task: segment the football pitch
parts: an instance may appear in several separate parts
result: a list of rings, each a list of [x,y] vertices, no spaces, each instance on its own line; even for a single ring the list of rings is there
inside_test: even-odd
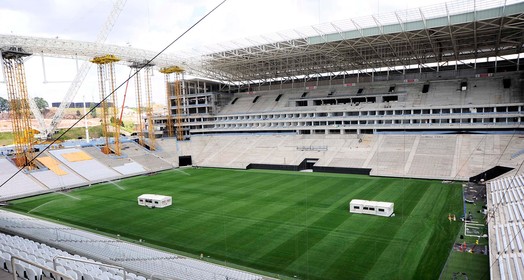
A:
[[[8,208],[91,229],[113,236],[117,235],[130,240],[144,239],[145,243],[167,248],[192,257],[203,255],[210,261],[245,268],[274,277],[308,279],[438,279],[459,229],[461,223],[448,221],[448,214],[462,215],[462,193],[460,184],[443,184],[439,181],[374,177],[355,175],[254,170],[238,170],[200,168],[174,170],[73,190],[65,195],[56,193],[12,201]],[[395,216],[390,218],[348,213],[348,204],[351,199],[359,199],[395,202]],[[153,209],[137,205],[137,196],[147,193],[173,196],[173,206]]]

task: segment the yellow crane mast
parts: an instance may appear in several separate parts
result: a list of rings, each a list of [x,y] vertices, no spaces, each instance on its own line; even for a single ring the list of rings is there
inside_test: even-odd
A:
[[[9,47],[1,50],[1,54],[3,66],[4,74],[6,81],[8,100],[10,108],[10,115],[13,125],[14,144],[15,146],[13,160],[18,167],[28,166],[28,168],[33,168],[30,165],[34,157],[34,149],[33,145],[34,137],[34,132],[31,126],[31,114],[28,95],[24,63],[24,58],[32,54],[26,52],[20,47]]]
[[[175,119],[177,140],[181,141],[184,140],[183,121],[183,104],[182,99],[183,93],[184,69],[178,66],[172,66],[160,69],[160,72],[165,74],[166,85],[167,109],[168,107],[166,128],[168,132],[168,136],[173,136],[173,127],[171,113],[171,102],[172,92],[170,84],[171,84],[171,79],[170,74],[174,74],[173,89],[175,97],[176,104],[176,114]]]
[[[151,81],[152,67],[148,66],[144,68],[144,72],[145,70],[144,76],[146,95],[147,106],[146,107],[146,114],[148,127],[149,149],[151,150],[155,150],[155,141],[154,122],[153,117],[152,98],[152,94]]]
[[[149,143],[146,143],[150,150],[155,150],[155,139],[154,126],[152,104],[151,77],[153,64],[147,63],[147,61],[142,63],[138,62],[134,62],[129,66],[132,68],[139,69],[143,69],[144,75],[144,82],[146,97],[146,103],[144,107],[141,89],[142,91],[141,83],[142,79],[141,75],[141,71],[138,71],[135,76],[135,89],[137,105],[138,123],[139,126],[138,131],[138,139],[140,145],[145,146],[144,125],[142,115],[144,111],[146,116],[148,128],[148,133]]]
[[[139,144],[143,147],[145,143],[144,136],[144,125],[142,115],[142,102],[141,81],[141,75],[140,71],[138,72],[137,72],[134,78],[135,78],[135,93],[136,97],[137,115],[138,130],[137,133]],[[141,68],[141,64],[137,63],[133,63],[129,66],[136,69]]]
[[[101,114],[102,130],[105,141],[105,146],[101,149],[105,154],[109,154],[112,152],[119,156],[121,155],[120,134],[120,123],[117,108],[117,95],[115,91],[115,74],[114,63],[121,60],[113,55],[106,55],[93,58],[91,62],[98,65],[98,75],[99,89],[101,101]],[[110,145],[110,128],[112,128],[114,143],[113,149]],[[106,96],[113,93],[109,99],[112,100],[112,104],[108,104]]]

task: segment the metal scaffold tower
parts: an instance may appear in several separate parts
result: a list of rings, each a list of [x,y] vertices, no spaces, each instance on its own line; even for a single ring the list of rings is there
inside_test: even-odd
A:
[[[12,121],[13,127],[14,143],[15,147],[13,160],[18,167],[29,166],[34,156],[33,151],[34,132],[31,126],[31,112],[27,89],[24,62],[24,58],[32,54],[26,52],[20,47],[10,47],[1,50],[1,54],[10,110],[10,117]]]
[[[145,142],[144,137],[144,126],[142,114],[142,103],[141,82],[141,75],[140,71],[138,72],[137,72],[134,78],[135,82],[135,93],[136,97],[137,115],[137,119],[138,129],[137,133],[139,144],[143,147]],[[136,69],[141,68],[141,65],[137,63],[134,63],[129,66]]]
[[[150,78],[152,74],[152,68],[153,67],[149,66],[144,68],[145,73],[144,74],[145,87],[146,91],[146,96],[147,104],[145,109],[146,111],[146,115],[148,128],[149,148],[151,150],[155,150],[155,143],[154,122],[153,118],[152,97],[152,93],[151,80]]]
[[[105,139],[105,145],[102,149],[103,153],[108,154],[113,153],[117,155],[121,155],[120,138],[119,140],[120,132],[120,122],[117,109],[117,95],[115,91],[115,74],[114,63],[119,61],[120,59],[112,55],[106,55],[93,58],[91,62],[98,65],[98,77],[101,106],[101,119],[103,136]],[[111,148],[110,141],[110,136],[111,132],[113,133],[114,144]],[[112,93],[113,93],[110,98],[105,98]],[[107,101],[111,99],[111,104]]]
[[[173,126],[171,108],[171,98],[173,95],[173,91],[174,91],[176,111],[175,119],[176,129],[176,134],[177,140],[181,141],[184,140],[184,133],[182,124],[183,122],[183,104],[182,99],[184,87],[184,71],[181,67],[175,66],[160,68],[160,72],[165,74],[166,87],[167,105],[167,118],[166,129],[169,137],[173,137]],[[171,74],[174,74],[174,80],[171,79]],[[171,83],[173,83],[173,88],[171,87]]]
[[[140,145],[145,146],[145,132],[144,134],[145,126],[143,117],[143,113],[145,113],[147,123],[149,143],[146,143],[150,150],[155,150],[155,140],[152,105],[151,102],[152,98],[151,83],[151,79],[150,79],[152,72],[152,64],[134,62],[129,66],[132,68],[139,69],[143,69],[144,75],[144,83],[146,95],[146,103],[144,107],[142,98],[141,75],[141,71],[138,71],[135,76],[135,85],[136,101],[138,120],[138,139]]]

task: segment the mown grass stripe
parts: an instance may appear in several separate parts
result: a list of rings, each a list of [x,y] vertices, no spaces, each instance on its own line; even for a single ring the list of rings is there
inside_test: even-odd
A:
[[[449,245],[458,232],[453,228],[440,223],[439,217],[456,208],[460,209],[460,187],[447,185],[447,190],[438,181],[384,178],[355,175],[248,170],[203,169],[183,169],[190,176],[174,171],[132,178],[115,182],[125,191],[112,184],[98,185],[68,192],[80,201],[57,193],[13,201],[9,208],[55,219],[136,240],[143,239],[147,243],[181,251],[185,254],[197,256],[203,253],[215,261],[247,266],[285,277],[308,279],[360,279],[381,277],[392,278],[431,278],[443,264],[449,252]],[[394,201],[397,216],[390,219],[348,213],[348,203],[353,198],[387,201]],[[136,197],[144,192],[172,195],[175,202],[172,207],[161,209],[149,209],[137,205]],[[380,262],[394,264],[381,266]]]

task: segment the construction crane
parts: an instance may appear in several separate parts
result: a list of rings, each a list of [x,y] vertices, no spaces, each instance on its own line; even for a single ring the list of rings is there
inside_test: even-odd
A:
[[[89,71],[91,64],[86,60],[81,66],[62,101],[49,126],[45,129],[41,129],[41,133],[45,135],[48,139],[51,136],[63,118],[64,112],[70,105],[77,93]],[[107,38],[126,2],[126,0],[117,0],[114,4],[111,12],[100,32],[97,37],[95,45],[101,45]],[[40,112],[33,109],[33,113],[38,120],[43,119]]]
[[[98,77],[101,106],[101,116],[102,130],[105,141],[105,145],[102,149],[103,153],[108,154],[113,153],[119,156],[121,155],[120,134],[120,129],[121,123],[118,118],[117,101],[117,95],[115,91],[116,86],[115,83],[115,72],[114,63],[121,60],[113,55],[106,55],[93,58],[91,62],[98,65]],[[112,129],[114,145],[112,150],[110,144],[110,130]],[[112,104],[110,106],[106,100],[112,100]]]
[[[146,146],[151,150],[155,150],[155,139],[154,126],[152,104],[152,97],[151,82],[152,68],[154,65],[146,61],[144,62],[133,62],[129,67],[139,70],[144,70],[142,71],[137,71],[135,78],[135,87],[137,106],[138,121],[139,127],[138,136],[139,144],[145,147],[144,134],[144,127],[142,115],[143,111],[141,110],[144,109],[146,117],[148,130],[148,136],[149,142]],[[142,103],[141,82],[141,72],[145,73],[144,74],[144,84],[146,96],[146,103],[144,107]]]
[[[152,66],[148,66],[144,68],[144,77],[146,93],[146,98],[147,102],[146,109],[146,115],[148,127],[149,149],[151,150],[155,150],[155,141],[154,122],[153,118],[152,95],[151,78],[152,72]]]
[[[142,106],[141,77],[141,73],[139,70],[134,77],[135,83],[135,91],[137,111],[138,120],[138,129],[137,133],[138,139],[140,145],[143,146],[145,145],[144,127],[142,115]],[[134,69],[139,69],[143,67],[143,63],[134,62],[129,66]]]
[[[184,69],[178,66],[172,66],[168,67],[162,68],[160,70],[161,73],[165,74],[166,87],[167,107],[167,120],[166,127],[169,137],[173,137],[173,130],[171,106],[171,98],[172,96],[171,83],[173,83],[173,86],[176,103],[176,114],[175,118],[176,130],[176,134],[177,140],[182,141],[184,140],[184,133],[182,124],[183,122],[183,104],[182,99],[184,87],[183,88],[184,74]],[[174,74],[174,81],[171,80],[171,74]]]
[[[13,125],[14,144],[15,146],[13,160],[18,167],[28,166],[28,168],[33,168],[29,165],[32,162],[34,155],[33,143],[34,139],[34,132],[31,126],[31,113],[26,82],[24,62],[24,58],[33,54],[24,51],[21,47],[12,46],[0,50],[5,80],[7,88],[8,99],[10,107],[10,115]]]

